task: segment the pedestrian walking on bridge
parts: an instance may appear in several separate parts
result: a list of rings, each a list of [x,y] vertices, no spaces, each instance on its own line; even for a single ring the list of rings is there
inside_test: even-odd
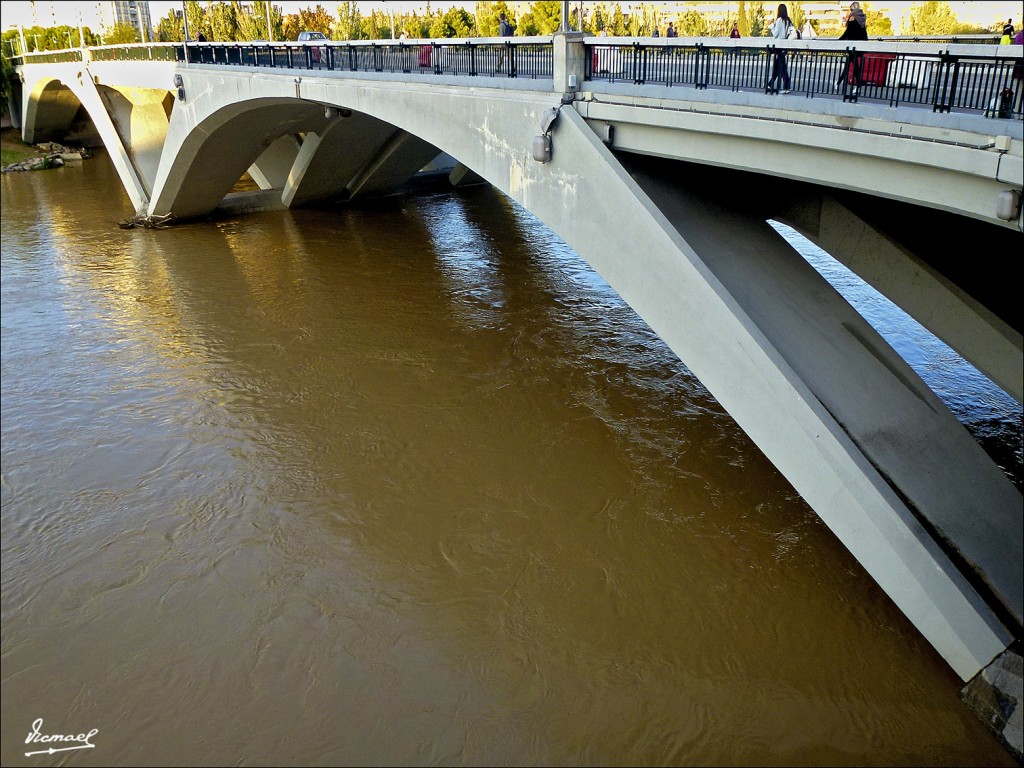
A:
[[[775,49],[771,80],[767,83],[767,91],[776,92],[776,83],[781,79],[782,89],[779,93],[786,94],[790,92],[791,81],[787,66],[785,49]],[[777,39],[787,39],[793,26],[788,15],[788,10],[786,4],[779,4],[776,18],[769,28],[772,38]]]

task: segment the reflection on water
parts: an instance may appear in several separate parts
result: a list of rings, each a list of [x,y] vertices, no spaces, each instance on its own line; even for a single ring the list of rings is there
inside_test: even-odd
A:
[[[81,167],[2,179],[3,765],[25,764],[23,736],[40,716],[49,734],[99,730],[94,748],[64,759],[80,764],[1013,764],[957,699],[958,680],[679,361],[591,270],[535,220],[493,191],[481,189],[326,212],[282,212],[153,231],[116,228],[131,212],[108,166],[97,160]]]

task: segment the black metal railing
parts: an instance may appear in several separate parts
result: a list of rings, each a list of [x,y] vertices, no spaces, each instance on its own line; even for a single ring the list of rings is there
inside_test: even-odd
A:
[[[589,38],[585,45],[585,80],[625,83],[641,86],[676,86],[778,94],[785,84],[771,79],[778,58],[785,56],[792,91],[809,97],[837,97],[849,102],[870,101],[889,104],[930,106],[933,111],[979,113],[988,117],[1022,119],[1024,55],[1020,46],[910,44],[878,39],[857,48],[833,40],[779,41],[757,37],[737,41],[706,38],[668,40]],[[550,38],[503,40],[489,39],[452,41],[281,42],[132,44],[36,53],[13,59],[15,64],[81,61],[176,61],[197,64],[310,70],[520,78],[554,78],[553,45]]]
[[[180,60],[183,43],[172,44],[134,44],[99,46],[87,49],[89,57],[95,61],[171,61]]]
[[[335,71],[505,77],[553,78],[553,50],[551,42],[500,42],[467,40],[458,42],[416,42],[396,41],[301,43],[191,43],[187,46],[187,59],[190,63]],[[177,60],[185,61],[186,50],[180,45],[176,50]]]
[[[18,66],[23,64],[44,63],[60,63],[82,61],[82,49],[65,49],[60,50],[30,53],[12,57],[10,60],[12,66]]]
[[[809,97],[834,96],[850,102],[875,101],[894,106],[912,104],[932,107],[932,111],[980,113],[988,117],[1022,119],[1022,92],[1024,85],[1024,52],[1018,47],[999,46],[999,53],[954,51],[926,46],[882,46],[875,42],[868,50],[834,44],[821,47],[812,42],[777,45],[763,41],[753,44],[698,42],[689,43],[610,42],[586,44],[586,80],[630,83],[636,85],[684,86],[777,94],[786,86],[782,79],[772,80],[778,57],[785,57],[791,91]]]

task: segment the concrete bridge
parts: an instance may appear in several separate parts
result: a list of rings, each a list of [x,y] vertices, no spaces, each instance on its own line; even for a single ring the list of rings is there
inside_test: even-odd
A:
[[[30,57],[21,62],[21,125],[25,141],[58,140],[85,113],[95,126],[140,217],[196,218],[225,205],[258,209],[354,200],[395,190],[443,151],[458,161],[450,179],[483,178],[534,214],[596,269],[685,362],[961,677],[973,678],[1022,635],[1022,496],[912,368],[765,222],[768,217],[790,224],[885,294],[1020,402],[1024,361],[1015,270],[1023,244],[1021,83],[1010,74],[1022,55],[1012,47],[863,43],[856,52],[830,41],[661,41],[584,37],[571,33],[548,38],[377,44],[133,46]],[[795,92],[784,96],[766,85],[779,52],[787,52]],[[231,188],[247,170],[263,191],[230,195]],[[877,69],[852,83],[854,63]]]

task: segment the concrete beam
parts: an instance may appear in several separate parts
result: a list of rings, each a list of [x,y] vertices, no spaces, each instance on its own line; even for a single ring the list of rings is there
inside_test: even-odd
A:
[[[395,133],[395,127],[367,115],[349,111],[346,117],[338,110],[319,131],[307,134],[284,188],[282,200],[287,207],[296,207],[348,197],[348,185]]]
[[[373,196],[387,193],[404,184],[440,153],[438,148],[405,131],[397,131],[374,157],[347,186],[350,198]]]
[[[80,98],[68,87],[57,81],[39,81],[29,88],[29,98],[24,99],[21,105],[22,140],[29,144],[34,144],[44,141],[58,141],[64,137],[71,125],[77,112],[82,105]]]
[[[481,177],[462,163],[457,163],[449,174],[449,183],[453,186],[467,185],[482,182]]]
[[[860,206],[855,210],[831,194],[804,193],[788,203],[784,199],[778,200],[780,212],[771,215],[791,225],[858,275],[946,343],[1020,403],[1024,394],[1024,337],[1005,320],[929,263],[940,249],[933,236],[923,235],[924,231],[938,226],[944,234],[948,229],[948,222],[917,221],[909,211],[896,213],[901,220],[897,226],[881,227],[876,222],[880,214]],[[1005,249],[1014,247],[1012,243],[1003,243],[998,234],[978,231],[971,237],[957,237],[957,251],[966,240],[989,244],[978,249],[995,257]],[[1014,296],[1012,310],[1007,303],[1007,311],[1017,312],[1017,300]],[[961,261],[963,254],[957,253],[954,258]]]
[[[314,131],[323,126],[323,109],[318,105],[300,101],[293,97],[267,98],[235,101],[230,94],[217,94],[204,105],[198,93],[188,99],[200,102],[200,109],[176,107],[172,115],[165,149],[157,176],[153,200],[147,212],[153,217],[172,213],[179,218],[191,218],[207,214],[219,206],[235,181],[282,135]]]
[[[999,193],[1020,188],[1024,182],[1021,141],[1007,141],[1007,151],[998,150],[996,136],[940,131],[930,127],[883,124],[876,120],[849,120],[834,116],[775,110],[661,100],[648,100],[642,105],[615,101],[616,97],[602,96],[602,101],[577,101],[575,106],[599,132],[605,123],[615,126],[615,150],[669,158],[823,185],[833,189],[851,190],[970,217],[1015,231],[1019,223],[1000,220],[996,214]]]
[[[996,601],[1020,626],[1024,591],[1024,579],[1020,567],[1020,544],[1023,539],[1021,494],[917,374],[799,254],[777,237],[760,216],[732,193],[732,184],[716,183],[714,170],[691,168],[688,176],[651,159],[638,160],[633,175],[775,349],[916,516],[940,537],[960,568],[992,600]]]
[[[264,190],[272,189],[283,190],[301,147],[301,143],[296,135],[289,134],[280,137],[268,146],[253,165],[249,167],[248,172],[259,187]]]

